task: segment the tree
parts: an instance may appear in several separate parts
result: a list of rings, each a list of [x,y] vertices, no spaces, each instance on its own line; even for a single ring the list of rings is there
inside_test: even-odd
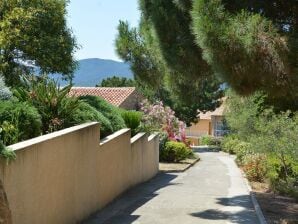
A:
[[[193,7],[193,29],[196,36],[196,41],[203,50],[204,57],[217,73],[221,74],[230,85],[235,90],[242,95],[250,94],[258,89],[266,92],[273,103],[286,108],[298,109],[298,104],[296,99],[298,95],[297,87],[298,83],[298,66],[297,62],[298,50],[298,32],[297,28],[298,16],[297,1],[242,1],[237,3],[233,0],[227,0],[223,1],[217,0],[210,1],[204,0],[195,0]]]
[[[168,84],[176,97],[181,99],[181,101],[186,102],[190,105],[196,102],[198,99],[202,100],[202,94],[208,90],[208,94],[215,93],[214,100],[220,96],[217,95],[220,83],[214,74],[211,68],[202,57],[202,49],[195,44],[195,37],[190,27],[191,19],[190,10],[192,5],[190,0],[178,1],[158,1],[140,0],[140,7],[143,13],[143,17],[141,21],[146,24],[149,24],[151,36],[160,55],[160,60],[164,61],[167,71],[167,78]],[[146,32],[144,36],[148,36],[148,31]]]
[[[202,79],[212,74],[211,68],[202,57],[202,51],[195,43],[195,36],[190,28],[191,20],[190,10],[191,6],[191,0],[177,1],[171,0],[167,1],[157,0],[140,0],[140,7],[144,16],[144,20],[151,25],[152,28],[155,35],[155,39],[163,57],[167,65],[170,69],[178,73],[180,77],[189,78],[193,81],[195,80],[200,81],[198,77],[202,77]],[[172,75],[177,77],[176,73]]]
[[[221,91],[219,88],[219,82],[208,76],[199,81],[194,80],[189,76],[185,76],[177,71],[169,67],[163,57],[155,37],[155,33],[151,24],[149,21],[142,17],[139,28],[130,28],[127,22],[120,22],[118,29],[118,36],[116,40],[116,48],[119,55],[125,61],[130,63],[135,76],[135,78],[141,90],[146,91],[146,97],[152,100],[161,100],[168,106],[174,109],[178,117],[189,125],[192,122],[197,122],[197,110],[211,110],[218,106],[218,100],[221,96]]]
[[[270,108],[265,103],[266,97],[263,93],[257,92],[248,96],[243,97],[238,95],[233,91],[229,90],[225,93],[227,97],[226,104],[225,114],[224,112],[226,122],[227,122],[228,126],[232,133],[237,135],[237,137],[244,141],[248,141],[248,138],[255,134],[258,135],[257,126],[258,121],[260,116],[265,112],[263,111]]]
[[[118,35],[116,39],[116,49],[118,54],[124,61],[129,62],[131,66],[131,70],[133,71],[136,81],[140,83],[144,84],[153,88],[160,85],[162,82],[164,76],[160,74],[164,69],[163,61],[158,59],[158,53],[155,47],[149,47],[148,44],[154,44],[150,40],[151,36],[149,35],[147,43],[141,35],[140,31],[137,30],[137,28],[131,28],[128,23],[129,22],[120,21],[118,28]],[[142,23],[142,30],[148,29],[146,23]],[[150,31],[148,30],[148,35]]]
[[[13,0],[0,1],[0,74],[4,76],[6,82],[9,86],[18,85],[22,75],[33,73],[36,67],[43,73],[62,73],[65,78],[71,78],[75,65],[73,55],[74,51],[77,47],[76,42],[71,31],[67,26],[66,21],[66,9],[67,1],[63,0],[25,0],[23,1]]]
[[[133,87],[137,85],[133,79],[129,79],[125,77],[120,77],[114,76],[112,77],[108,77],[107,79],[103,79],[100,83],[95,86],[98,87]]]
[[[298,51],[298,35],[297,31],[298,17],[297,0],[285,1],[278,0],[270,1],[201,0],[171,0],[167,1],[157,0],[141,0],[140,3],[142,12],[146,19],[152,23],[160,49],[168,66],[173,69],[177,69],[184,77],[193,76],[193,80],[202,80],[211,73],[215,73],[220,79],[226,82],[240,95],[248,95],[258,90],[264,91],[268,96],[268,101],[282,109],[288,108],[297,109],[298,105],[297,99],[298,69],[297,59]]]
[[[266,96],[260,92],[256,92],[247,97],[240,96],[229,90],[227,95],[225,117],[232,135],[224,140],[225,149],[232,150],[237,154],[237,160],[242,162],[242,165],[246,166],[245,172],[255,170],[253,163],[248,166],[247,165],[253,160],[258,159],[254,155],[261,155],[267,168],[260,172],[266,175],[270,184],[274,191],[280,191],[281,193],[288,194],[293,196],[298,195],[296,184],[298,176],[298,152],[297,148],[298,142],[298,114],[291,111],[276,113],[266,103]],[[241,146],[243,143],[247,145],[246,149]]]

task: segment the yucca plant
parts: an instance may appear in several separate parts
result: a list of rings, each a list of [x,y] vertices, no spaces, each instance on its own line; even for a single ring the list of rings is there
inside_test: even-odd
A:
[[[79,105],[79,100],[73,97],[69,97],[68,94],[72,86],[73,85],[68,85],[64,87],[60,87],[59,83],[57,81],[47,77],[43,76],[44,77],[33,78],[25,80],[25,87],[16,88],[14,91],[14,95],[21,101],[25,101],[31,103],[35,107],[36,107],[42,118],[42,122],[43,126],[42,129],[43,133],[48,133],[65,128],[65,120],[73,114]]]
[[[121,115],[124,120],[127,127],[131,129],[132,135],[136,135],[141,122],[142,114],[141,112],[133,111],[123,111],[121,114]]]

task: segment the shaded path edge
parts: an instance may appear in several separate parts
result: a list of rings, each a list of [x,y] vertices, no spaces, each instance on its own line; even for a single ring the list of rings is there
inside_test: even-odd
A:
[[[252,202],[258,218],[260,223],[261,224],[267,224],[267,222],[265,218],[261,208],[255,196],[254,192],[253,192],[248,180],[246,177],[245,173],[241,170],[241,173],[244,179],[246,185],[249,191],[249,192],[251,199]]]

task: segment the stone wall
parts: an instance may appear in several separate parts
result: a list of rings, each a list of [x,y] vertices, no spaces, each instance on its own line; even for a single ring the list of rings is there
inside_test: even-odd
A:
[[[119,107],[128,110],[138,110],[140,107],[140,103],[145,99],[143,95],[136,90],[131,94],[131,95],[124,100]]]

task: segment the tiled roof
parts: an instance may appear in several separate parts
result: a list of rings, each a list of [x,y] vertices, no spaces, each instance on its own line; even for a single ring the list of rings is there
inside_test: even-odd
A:
[[[101,97],[110,103],[116,106],[120,106],[135,90],[135,87],[72,87],[69,94],[71,96],[77,96],[75,97],[90,95],[97,96]]]
[[[223,114],[225,106],[225,102],[226,98],[223,98],[222,101],[221,105],[213,111],[208,111],[204,113],[199,111],[199,115],[198,115],[200,119],[206,120],[210,120],[211,118],[211,116],[223,116]]]

